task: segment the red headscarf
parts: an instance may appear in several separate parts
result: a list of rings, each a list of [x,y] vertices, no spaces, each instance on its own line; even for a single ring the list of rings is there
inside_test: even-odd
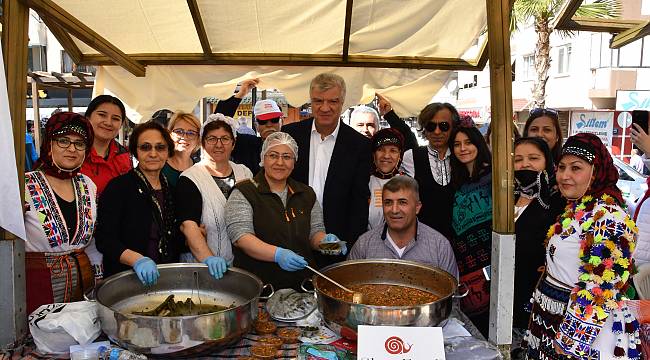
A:
[[[598,136],[588,133],[579,133],[568,138],[562,149],[562,156],[569,155],[573,155],[579,157],[593,165],[593,179],[590,186],[585,195],[590,195],[595,198],[601,197],[604,193],[613,197],[621,206],[625,204],[620,190],[617,186],[617,182],[619,178],[618,172],[614,164],[609,152]]]
[[[39,159],[35,165],[35,168],[44,172],[49,175],[62,179],[72,178],[78,174],[81,168],[81,164],[76,169],[68,170],[61,169],[53,162],[51,152],[52,142],[54,139],[67,134],[73,134],[81,136],[86,144],[85,157],[89,155],[93,145],[94,135],[91,124],[85,117],[79,114],[71,112],[59,112],[51,116],[46,123]]]

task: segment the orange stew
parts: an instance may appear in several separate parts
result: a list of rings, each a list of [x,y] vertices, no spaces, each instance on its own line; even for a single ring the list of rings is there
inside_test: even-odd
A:
[[[426,291],[410,287],[394,285],[376,284],[361,284],[359,285],[351,285],[347,286],[349,289],[363,294],[363,299],[362,303],[366,305],[383,306],[414,306],[433,302],[439,300],[438,296]],[[344,300],[348,302],[352,302],[353,294],[345,291],[337,287],[327,288],[321,289],[324,293],[335,298]]]

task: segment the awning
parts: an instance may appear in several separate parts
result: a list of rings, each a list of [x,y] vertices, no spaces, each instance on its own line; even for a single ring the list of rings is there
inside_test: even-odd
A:
[[[277,88],[284,93],[291,105],[307,102],[309,81],[318,73],[332,71],[344,76],[348,86],[346,105],[369,102],[376,90],[386,95],[401,116],[416,115],[445,82],[449,70],[481,70],[487,61],[486,40],[480,37],[486,26],[486,4],[472,0],[442,0],[408,1],[408,7],[403,0],[298,0],[280,3],[273,0],[212,1],[206,0],[114,0],[109,4],[100,0],[24,0],[28,5],[38,12],[77,64],[116,65],[99,68],[95,93],[111,93],[121,98],[130,108],[130,117],[137,121],[161,108],[191,110],[199,99],[209,96],[224,98],[230,95],[237,82],[253,76],[261,78],[260,88]]]

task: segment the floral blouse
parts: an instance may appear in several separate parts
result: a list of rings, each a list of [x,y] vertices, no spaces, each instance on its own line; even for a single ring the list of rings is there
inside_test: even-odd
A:
[[[632,317],[624,303],[633,269],[633,262],[631,256],[635,246],[635,236],[638,230],[634,222],[624,210],[610,196],[606,194],[596,199],[586,195],[580,202],[570,203],[556,224],[549,229],[546,259],[548,273],[550,277],[572,288],[569,304],[563,321],[556,336],[557,343],[565,352],[581,358],[599,358],[598,351],[592,345],[610,315],[613,315],[612,330],[616,335],[615,355],[624,356],[627,348],[627,356],[632,359],[638,357],[638,322]]]

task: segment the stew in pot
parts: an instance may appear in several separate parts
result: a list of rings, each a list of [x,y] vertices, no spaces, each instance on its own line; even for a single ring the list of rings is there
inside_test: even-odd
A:
[[[397,285],[375,284],[360,284],[358,285],[347,285],[349,289],[363,294],[363,304],[367,305],[382,306],[415,306],[430,303],[438,300],[439,297],[430,292],[410,287]],[[349,302],[352,302],[353,294],[337,287],[325,288],[321,290],[329,296]]]

